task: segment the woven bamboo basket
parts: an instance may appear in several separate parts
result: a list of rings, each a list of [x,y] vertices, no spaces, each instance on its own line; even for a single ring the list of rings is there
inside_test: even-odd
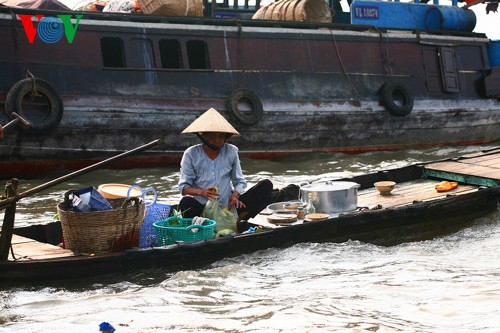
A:
[[[204,5],[203,4],[203,0],[138,0],[141,9],[145,14],[149,14],[163,16],[203,16]]]
[[[136,198],[121,198],[108,200],[113,208],[112,210],[81,212],[72,211],[71,202],[66,200],[58,204],[57,208],[63,231],[65,247],[75,252],[84,253],[101,253],[118,252],[130,248],[139,246],[140,232],[145,215],[145,203],[142,199]]]
[[[296,21],[303,22],[326,23],[332,23],[332,12],[325,0],[278,0],[260,8],[253,16],[252,19],[271,20]]]

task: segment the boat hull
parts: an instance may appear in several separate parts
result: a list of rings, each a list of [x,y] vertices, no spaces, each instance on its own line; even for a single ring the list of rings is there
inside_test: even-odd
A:
[[[333,219],[307,223],[276,229],[266,232],[212,239],[194,243],[174,244],[167,247],[129,250],[122,253],[113,253],[96,256],[83,256],[48,260],[35,260],[0,262],[0,282],[12,284],[29,282],[40,283],[58,280],[77,279],[106,274],[115,275],[150,268],[162,268],[170,271],[203,266],[218,260],[275,247],[285,247],[304,242],[345,242],[349,240],[356,240],[384,246],[390,246],[405,242],[429,239],[454,232],[475,223],[475,219],[495,211],[500,197],[500,187],[485,188],[477,192],[459,196],[451,196],[440,201],[418,203],[409,207],[359,212],[349,214]],[[19,230],[20,234],[27,232]]]

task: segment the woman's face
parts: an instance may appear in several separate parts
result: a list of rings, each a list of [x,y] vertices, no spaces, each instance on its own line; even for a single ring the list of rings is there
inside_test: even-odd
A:
[[[216,146],[221,147],[225,144],[227,134],[226,133],[216,132],[205,132],[204,134],[203,132],[203,137],[210,143]]]

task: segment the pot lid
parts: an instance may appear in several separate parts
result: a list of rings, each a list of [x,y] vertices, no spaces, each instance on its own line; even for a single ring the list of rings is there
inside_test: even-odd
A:
[[[311,191],[321,192],[323,191],[342,190],[346,190],[350,189],[354,187],[358,188],[361,186],[360,185],[354,182],[340,181],[326,181],[328,182],[323,182],[306,185],[301,187],[301,189]]]

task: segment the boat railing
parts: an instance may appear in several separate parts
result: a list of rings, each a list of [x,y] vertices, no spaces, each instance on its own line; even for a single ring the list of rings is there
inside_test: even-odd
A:
[[[226,0],[219,1],[215,0],[204,0],[205,16],[208,16],[218,18],[250,18],[260,7],[260,0],[244,0],[240,1]]]

